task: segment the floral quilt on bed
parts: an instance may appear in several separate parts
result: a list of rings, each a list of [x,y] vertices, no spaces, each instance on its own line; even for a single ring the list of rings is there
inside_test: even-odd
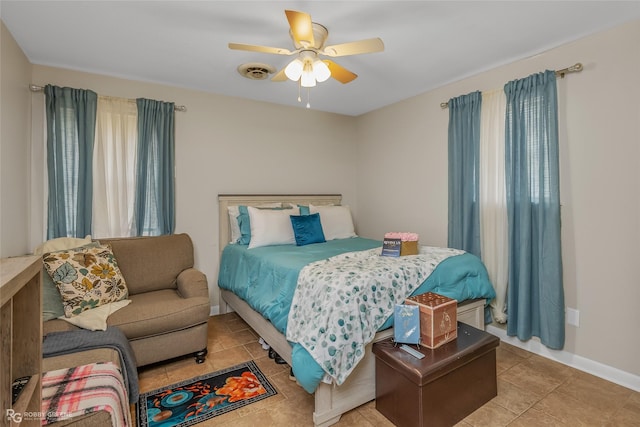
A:
[[[398,257],[380,256],[380,248],[343,254],[309,264],[302,269],[299,275],[289,315],[286,336],[289,341],[296,342],[303,346],[322,368],[340,386],[364,356],[366,345],[371,342],[377,331],[393,313],[395,305],[400,303],[425,281],[439,263],[447,258],[465,252],[454,249],[422,246],[418,255]]]

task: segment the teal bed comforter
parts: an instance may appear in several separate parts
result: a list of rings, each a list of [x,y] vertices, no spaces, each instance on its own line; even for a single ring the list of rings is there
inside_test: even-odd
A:
[[[219,288],[231,291],[246,302],[266,319],[270,321],[276,329],[286,335],[287,322],[300,271],[307,264],[347,252],[360,251],[381,247],[380,241],[357,237],[353,238],[333,240],[322,243],[303,246],[287,245],[271,246],[248,249],[246,245],[232,244],[226,246],[221,257],[218,281]],[[486,269],[478,257],[466,253],[450,257],[441,262],[429,276],[413,293],[435,292],[460,301],[478,298],[486,298],[487,302],[496,296],[490,281]],[[315,390],[325,374],[323,370],[302,346],[292,342],[292,367],[297,380],[310,394]],[[393,325],[391,316],[380,329],[384,329]]]

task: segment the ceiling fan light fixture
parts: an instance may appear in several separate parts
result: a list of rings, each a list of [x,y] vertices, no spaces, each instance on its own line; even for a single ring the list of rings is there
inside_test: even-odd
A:
[[[331,76],[331,72],[328,67],[322,60],[316,59],[313,64],[313,72],[315,79],[319,82],[323,82],[327,80]]]
[[[302,61],[298,58],[296,58],[288,64],[284,71],[287,78],[293,81],[298,81],[303,73],[303,69],[304,65]]]
[[[301,77],[300,83],[302,87],[316,87],[316,77],[315,79],[313,64],[309,61],[305,61]]]

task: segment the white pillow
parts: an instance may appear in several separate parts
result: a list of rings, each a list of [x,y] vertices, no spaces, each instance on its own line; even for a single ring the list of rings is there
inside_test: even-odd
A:
[[[64,237],[57,238],[46,241],[35,248],[33,255],[42,255],[46,253],[58,251],[71,249],[86,245],[92,242],[91,236],[87,235],[84,239],[80,238]]]
[[[238,221],[237,219],[240,213],[239,210],[239,205],[234,206],[229,206],[228,209],[229,220],[229,224],[231,235],[230,243],[237,243],[241,237],[241,232]],[[268,203],[259,205],[258,207],[263,208],[268,208],[281,207],[283,203],[277,202],[272,203]]]
[[[122,301],[112,302],[84,311],[77,315],[69,318],[65,316],[58,317],[58,319],[64,320],[81,328],[93,331],[99,330],[104,331],[107,327],[107,320],[109,315],[131,303],[131,300],[120,300]]]
[[[356,237],[352,218],[349,206],[321,206],[309,205],[310,213],[319,213],[323,231],[326,241],[337,239]]]
[[[248,207],[248,211],[250,220],[251,236],[248,249],[264,246],[290,244],[295,244],[295,239],[293,229],[289,215],[298,215],[300,210],[296,208],[280,210],[265,210],[252,207]]]
[[[231,236],[230,239],[230,243],[236,243],[240,237],[240,230],[237,218],[239,215],[239,206],[229,206],[228,209],[229,223],[229,227]]]

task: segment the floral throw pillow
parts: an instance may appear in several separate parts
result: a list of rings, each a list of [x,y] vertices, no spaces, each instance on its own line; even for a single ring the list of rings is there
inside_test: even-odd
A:
[[[43,256],[44,266],[55,283],[62,297],[65,316],[70,317],[77,315],[86,310],[108,303],[126,299],[128,295],[128,290],[113,253],[109,245],[94,247],[84,247],[48,253]]]

